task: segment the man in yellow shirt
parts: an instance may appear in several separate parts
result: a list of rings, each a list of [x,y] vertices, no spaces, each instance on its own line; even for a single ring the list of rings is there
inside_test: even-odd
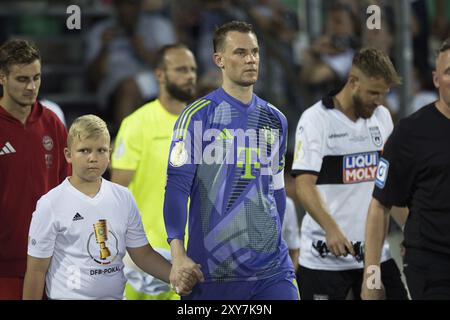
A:
[[[195,92],[197,66],[192,52],[182,44],[166,45],[159,50],[155,74],[159,83],[159,95],[157,99],[144,105],[123,120],[116,139],[115,150],[112,157],[112,181],[120,184],[129,188],[136,200],[139,209],[141,213],[145,231],[151,245],[166,258],[170,259],[170,247],[167,242],[167,236],[164,225],[163,209],[167,164],[174,125],[183,108],[194,98]],[[128,281],[125,292],[126,299],[153,300],[179,299],[178,295],[173,292],[168,285],[144,273],[131,263],[131,259],[126,262],[125,274]]]

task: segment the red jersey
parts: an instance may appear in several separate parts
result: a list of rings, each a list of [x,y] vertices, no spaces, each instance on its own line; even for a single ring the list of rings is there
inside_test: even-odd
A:
[[[0,277],[24,277],[26,265],[28,234],[31,217],[36,205],[37,200],[51,189],[61,183],[70,172],[69,166],[64,157],[64,149],[67,139],[67,133],[64,126],[53,112],[43,107],[37,102],[33,105],[30,115],[24,125],[0,106]]]

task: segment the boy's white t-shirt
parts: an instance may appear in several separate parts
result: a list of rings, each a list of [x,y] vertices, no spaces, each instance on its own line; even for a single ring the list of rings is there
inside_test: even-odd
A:
[[[134,248],[144,246],[148,243],[139,212],[133,197],[127,188],[103,179],[98,194],[92,199],[78,190],[66,179],[61,184],[41,197],[33,214],[29,234],[28,255],[38,258],[45,258],[52,257],[46,277],[46,293],[49,299],[122,299],[126,280],[123,273],[123,258],[126,252],[126,247]]]

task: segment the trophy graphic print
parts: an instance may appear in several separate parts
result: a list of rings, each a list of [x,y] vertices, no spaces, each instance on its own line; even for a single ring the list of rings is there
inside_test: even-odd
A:
[[[102,219],[97,222],[93,224],[96,241],[99,244],[100,248],[100,260],[104,260],[110,256],[111,256],[110,250],[106,246],[106,242],[108,239],[108,234],[107,221],[103,219]]]

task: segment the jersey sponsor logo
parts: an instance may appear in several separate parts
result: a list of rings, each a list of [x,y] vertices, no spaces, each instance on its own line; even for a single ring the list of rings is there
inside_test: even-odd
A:
[[[184,141],[179,141],[177,142],[176,142],[170,154],[169,161],[170,164],[174,167],[179,167],[183,165],[187,162],[188,156],[187,150],[186,150]]]
[[[361,153],[349,155],[345,155],[343,161],[343,183],[355,183],[375,180],[378,162],[378,152],[369,152],[367,153]]]
[[[349,141],[354,142],[363,142],[369,138],[369,136],[366,136],[360,135],[358,136],[352,136],[349,140]]]
[[[386,159],[382,158],[381,158],[379,162],[376,177],[375,184],[378,188],[383,189],[385,185],[387,179],[389,167],[389,163]]]
[[[16,153],[16,151],[13,146],[12,146],[10,142],[6,142],[4,146],[0,149],[0,156],[9,154]]]
[[[252,174],[252,167],[256,169],[261,169],[261,164],[258,160],[260,156],[260,149],[256,148],[238,147],[238,157],[243,160],[237,160],[237,168],[245,168],[244,175],[241,176],[241,178],[246,179],[253,179],[257,178]]]
[[[42,141],[43,147],[44,145],[45,150],[50,151],[52,150],[54,145],[53,140],[51,137],[46,135],[46,136],[43,137]]]
[[[349,134],[345,132],[346,133],[334,133],[329,135],[328,137],[329,139],[342,138],[347,137]]]
[[[381,133],[378,126],[374,126],[376,127],[369,127],[369,131],[373,142],[375,145],[375,146],[380,147],[382,146],[383,142],[382,138]]]

